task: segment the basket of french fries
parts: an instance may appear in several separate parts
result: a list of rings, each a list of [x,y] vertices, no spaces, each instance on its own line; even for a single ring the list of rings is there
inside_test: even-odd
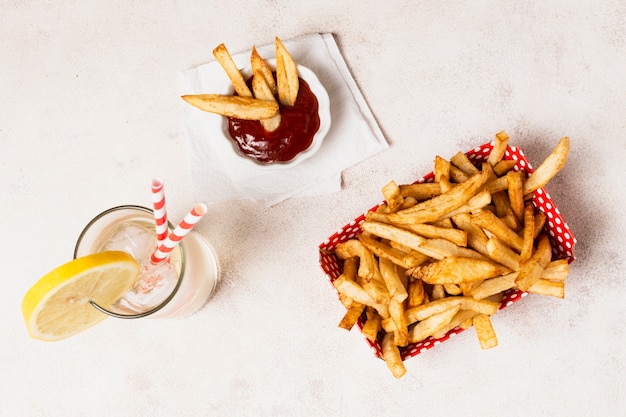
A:
[[[460,151],[449,160],[436,156],[433,171],[412,184],[399,185],[391,181],[382,188],[383,201],[341,228],[319,246],[320,264],[347,310],[338,327],[348,330],[358,327],[377,357],[382,358],[394,376],[399,379],[407,372],[403,361],[429,349],[470,328],[475,329],[480,347],[484,349],[495,347],[498,342],[490,317],[528,294],[536,294],[564,298],[564,286],[574,254],[575,238],[544,186],[564,167],[569,149],[569,137],[562,138],[549,156],[534,170],[520,148],[509,145],[509,136],[501,131],[493,141],[464,153]]]

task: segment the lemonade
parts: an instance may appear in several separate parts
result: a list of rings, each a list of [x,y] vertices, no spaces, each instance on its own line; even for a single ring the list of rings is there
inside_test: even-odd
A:
[[[89,254],[107,251],[122,251],[131,255],[141,265],[141,273],[131,289],[118,301],[110,307],[102,306],[92,302],[93,306],[104,313],[118,318],[137,318],[141,317],[162,318],[184,317],[194,313],[208,301],[216,286],[219,272],[216,258],[210,245],[197,233],[192,231],[171,252],[167,261],[157,265],[151,265],[150,256],[156,248],[156,234],[152,210],[138,206],[119,206],[101,213],[88,224],[79,237],[74,254],[75,259]]]

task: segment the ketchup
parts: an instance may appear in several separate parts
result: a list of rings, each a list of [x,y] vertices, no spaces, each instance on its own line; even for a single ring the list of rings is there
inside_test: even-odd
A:
[[[259,121],[228,118],[229,132],[231,137],[237,144],[241,152],[263,163],[284,162],[293,159],[296,155],[305,150],[311,145],[314,136],[320,125],[318,110],[318,101],[305,80],[299,78],[299,86],[298,95],[293,107],[280,105],[281,121],[277,129],[271,132],[266,131]]]

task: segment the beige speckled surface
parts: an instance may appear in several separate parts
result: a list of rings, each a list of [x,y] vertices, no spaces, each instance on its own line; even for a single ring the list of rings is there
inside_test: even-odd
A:
[[[626,7],[622,1],[537,1],[517,2],[349,1],[288,2],[284,1],[175,2],[165,1],[31,2],[0,0],[0,217],[4,228],[0,241],[2,340],[0,347],[0,416],[368,416],[417,414],[466,416],[623,416],[626,363],[624,252],[624,162],[626,153]],[[208,61],[213,47],[224,41],[232,51],[315,32],[331,32],[391,147],[343,172],[343,190],[320,197],[290,199],[268,209],[246,202],[213,204],[199,230],[210,239],[219,256],[223,277],[213,301],[201,312],[183,321],[119,321],[111,319],[72,339],[50,345],[28,338],[19,310],[23,294],[43,273],[70,259],[77,234],[91,217],[105,208],[123,203],[150,204],[147,186],[154,175],[165,180],[171,217],[180,217],[193,204],[177,83],[179,72]],[[317,263],[317,246],[336,229],[380,200],[380,189],[387,181],[408,182],[430,171],[435,154],[446,157],[485,142],[503,128],[537,166],[561,136],[570,135],[573,149],[565,169],[547,188],[579,240],[565,300],[530,296],[493,318],[500,346],[481,352],[472,331],[406,362],[408,375],[396,382],[381,361],[375,359],[358,332],[347,333],[335,327],[344,312]]]

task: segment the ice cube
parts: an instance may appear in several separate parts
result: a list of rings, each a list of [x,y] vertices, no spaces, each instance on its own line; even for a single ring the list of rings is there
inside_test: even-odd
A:
[[[137,262],[141,262],[150,256],[155,247],[155,242],[156,238],[154,228],[148,224],[144,225],[137,223],[123,223],[115,227],[101,247],[99,251],[116,250],[127,252],[133,256]]]

